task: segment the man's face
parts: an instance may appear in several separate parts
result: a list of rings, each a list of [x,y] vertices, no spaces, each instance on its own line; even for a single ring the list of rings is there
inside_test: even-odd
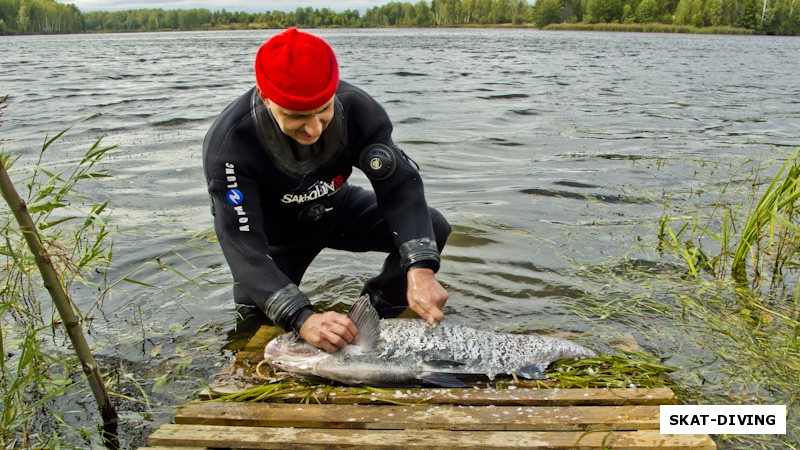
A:
[[[302,145],[310,145],[316,142],[330,123],[333,118],[334,112],[334,96],[321,107],[313,110],[303,111],[294,111],[283,108],[271,101],[259,92],[262,100],[266,106],[272,113],[283,133],[284,133]]]

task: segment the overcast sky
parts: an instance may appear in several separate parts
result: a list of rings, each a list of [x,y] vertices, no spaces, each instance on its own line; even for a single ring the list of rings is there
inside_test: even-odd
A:
[[[320,9],[326,7],[338,12],[348,9],[356,9],[363,13],[367,9],[371,7],[385,4],[392,0],[56,0],[61,3],[74,3],[82,12],[97,11],[114,11],[132,9],[155,8],[170,9],[204,8],[214,11],[224,9],[228,11],[262,12],[275,10],[284,11],[292,11],[299,7],[310,7]]]

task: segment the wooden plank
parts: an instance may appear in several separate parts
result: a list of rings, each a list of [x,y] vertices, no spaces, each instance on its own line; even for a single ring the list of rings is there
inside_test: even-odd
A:
[[[197,447],[175,446],[155,446],[153,447],[140,447],[136,450],[210,450],[206,447]]]
[[[512,406],[490,407],[472,407],[445,405],[423,406],[347,405],[316,404],[302,405],[296,404],[193,402],[176,415],[175,422],[179,424],[199,424],[264,427],[346,428],[351,429],[405,429],[414,430],[429,429],[491,431],[511,430],[520,431],[613,430],[642,430],[659,428],[659,406],[639,405],[595,407],[580,406],[558,407],[522,407]]]
[[[526,432],[512,431],[458,432],[435,430],[326,430],[295,428],[256,428],[227,426],[165,424],[149,437],[149,444],[166,446],[185,445],[204,446],[212,448],[267,449],[316,449],[321,448],[358,449],[419,449],[442,448],[507,450],[518,449],[541,449],[564,450],[608,448],[627,450],[684,450],[688,448],[696,450],[712,450],[717,447],[708,435],[661,435],[657,430],[622,432]]]
[[[365,389],[334,387],[324,387],[301,394],[280,394],[269,398],[269,402],[299,402],[307,397],[313,401],[336,404],[429,404],[517,406],[613,405],[626,405],[630,404],[649,405],[676,404],[678,399],[670,388],[607,389],[603,388],[580,389],[492,388],[445,389],[441,388],[386,389]],[[241,391],[232,384],[226,392],[235,393]],[[211,395],[206,395],[201,399],[210,399]]]

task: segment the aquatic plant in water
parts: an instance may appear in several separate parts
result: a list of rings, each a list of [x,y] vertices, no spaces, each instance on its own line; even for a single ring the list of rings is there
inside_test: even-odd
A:
[[[709,273],[718,280],[732,280],[743,285],[749,284],[750,289],[760,291],[767,296],[790,289],[795,292],[794,302],[797,306],[800,293],[800,277],[796,269],[800,266],[800,212],[797,202],[800,197],[798,178],[800,174],[800,150],[791,154],[759,196],[758,191],[761,184],[759,171],[753,174],[752,191],[748,193],[736,188],[727,200],[721,196],[716,205],[711,205],[711,213],[684,222],[676,231],[670,224],[680,219],[666,215],[661,219],[659,237],[663,246],[679,254],[693,277],[700,278],[700,272]],[[749,204],[749,211],[736,210],[745,206]],[[710,249],[709,242],[716,242]],[[750,195],[750,199],[742,199],[746,195]]]
[[[73,359],[56,357],[42,346],[49,330],[56,329],[59,319],[45,320],[39,299],[45,289],[50,292],[74,349],[100,408],[104,421],[103,442],[112,448],[118,448],[116,432],[117,415],[108,395],[97,365],[82,332],[79,317],[75,315],[68,291],[74,281],[88,283],[84,275],[87,271],[107,266],[111,256],[110,234],[103,216],[107,203],[94,205],[85,211],[82,194],[75,188],[80,181],[107,177],[105,173],[94,166],[112,147],[100,147],[102,137],[93,144],[77,165],[61,170],[45,168],[41,161],[49,147],[68,130],[64,130],[52,138],[46,139],[35,166],[22,169],[15,168],[16,159],[0,151],[0,185],[3,195],[13,214],[4,214],[0,230],[0,255],[5,256],[0,287],[0,348],[3,354],[0,388],[3,403],[0,438],[5,447],[30,447],[45,444],[58,446],[60,442],[58,428],[62,428],[58,413],[49,410],[52,400],[79,386],[70,375],[77,363]],[[37,417],[50,414],[51,430],[37,425]],[[14,184],[26,186],[27,194],[24,199],[19,196]],[[0,99],[0,105],[5,103],[6,97]]]
[[[666,309],[666,317],[672,310],[673,320],[647,315],[624,318],[648,330],[646,336],[657,349],[676,342],[671,363],[683,366],[673,374],[684,401],[711,404],[787,404],[787,436],[722,436],[717,439],[721,448],[739,448],[746,446],[765,448],[796,448],[800,437],[800,334],[800,310],[797,305],[800,292],[800,217],[798,213],[800,162],[800,150],[789,155],[766,186],[759,181],[761,176],[770,166],[759,166],[745,182],[729,182],[716,204],[702,206],[696,217],[679,219],[665,215],[662,219],[660,236],[665,258],[673,257],[683,264],[689,277],[677,277],[667,271],[644,275],[651,289],[637,297],[635,306],[627,310],[624,299],[615,305],[623,312],[643,311],[643,304]]]

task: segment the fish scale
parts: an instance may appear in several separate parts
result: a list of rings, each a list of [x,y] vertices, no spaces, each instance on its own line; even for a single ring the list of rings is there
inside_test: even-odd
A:
[[[352,385],[410,385],[422,383],[453,387],[465,385],[458,377],[481,375],[493,380],[497,374],[514,374],[526,378],[544,378],[543,372],[554,360],[596,357],[595,352],[571,341],[554,337],[531,334],[513,334],[485,331],[445,321],[432,325],[418,319],[395,319],[379,320],[367,297],[362,297],[352,308],[349,315],[361,332],[360,340],[334,353],[327,353],[305,342],[295,333],[288,333],[273,340],[265,349],[265,357],[273,367],[296,375],[320,377]]]
[[[470,327],[442,322],[433,326],[415,319],[398,319],[382,323],[382,335],[381,344],[386,355],[416,355],[420,364],[427,360],[452,361],[462,367],[462,372],[466,374],[485,374],[490,378],[501,373],[510,374],[532,365],[542,372],[549,364],[551,355],[558,356],[563,346],[568,354],[575,344],[559,339],[542,337],[535,335],[518,335],[481,331]]]

